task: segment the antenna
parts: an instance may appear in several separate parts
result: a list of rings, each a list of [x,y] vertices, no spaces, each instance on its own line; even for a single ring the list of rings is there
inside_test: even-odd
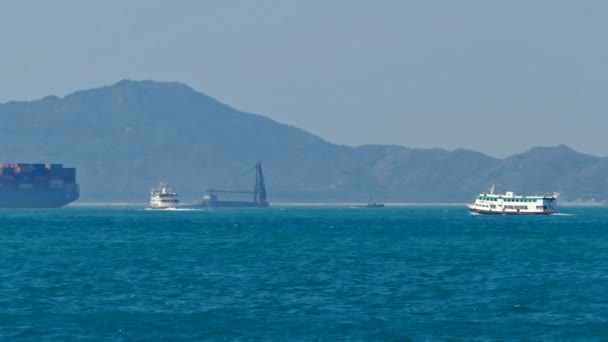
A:
[[[490,189],[490,194],[493,195],[494,193],[495,188],[495,184],[494,183]]]

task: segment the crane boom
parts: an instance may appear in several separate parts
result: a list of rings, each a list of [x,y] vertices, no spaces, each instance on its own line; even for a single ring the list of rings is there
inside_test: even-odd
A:
[[[209,189],[205,191],[209,193],[249,193],[247,194],[256,193],[253,191],[244,191],[226,190]]]

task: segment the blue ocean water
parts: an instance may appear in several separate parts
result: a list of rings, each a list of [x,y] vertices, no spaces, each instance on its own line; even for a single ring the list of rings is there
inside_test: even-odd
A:
[[[540,217],[474,216],[461,207],[436,207],[386,208],[378,209],[332,208],[285,208],[197,211],[151,211],[139,209],[67,208],[56,210],[0,210],[0,340],[38,341],[45,340],[170,340],[443,340],[447,339],[510,340],[606,340],[608,329],[608,208],[566,208],[564,215]]]

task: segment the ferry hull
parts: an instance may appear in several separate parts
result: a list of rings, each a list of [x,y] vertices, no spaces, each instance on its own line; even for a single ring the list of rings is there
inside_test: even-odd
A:
[[[502,211],[494,210],[496,211],[483,210],[469,207],[469,211],[473,213],[487,215],[549,215],[557,213],[558,212],[552,211],[541,211],[537,212],[523,211]]]
[[[171,209],[176,209],[181,207],[179,206],[154,206],[152,205],[151,204],[150,209],[158,210]]]

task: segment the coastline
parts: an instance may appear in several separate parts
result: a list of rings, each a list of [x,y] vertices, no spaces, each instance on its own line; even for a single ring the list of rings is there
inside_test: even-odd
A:
[[[270,202],[270,207],[357,207],[367,204],[360,202]],[[68,205],[68,207],[148,207],[150,203],[144,202],[73,202]],[[468,203],[439,203],[417,202],[384,202],[385,207],[466,207]],[[565,202],[561,203],[558,203],[558,207],[608,207],[608,203],[602,202]]]

